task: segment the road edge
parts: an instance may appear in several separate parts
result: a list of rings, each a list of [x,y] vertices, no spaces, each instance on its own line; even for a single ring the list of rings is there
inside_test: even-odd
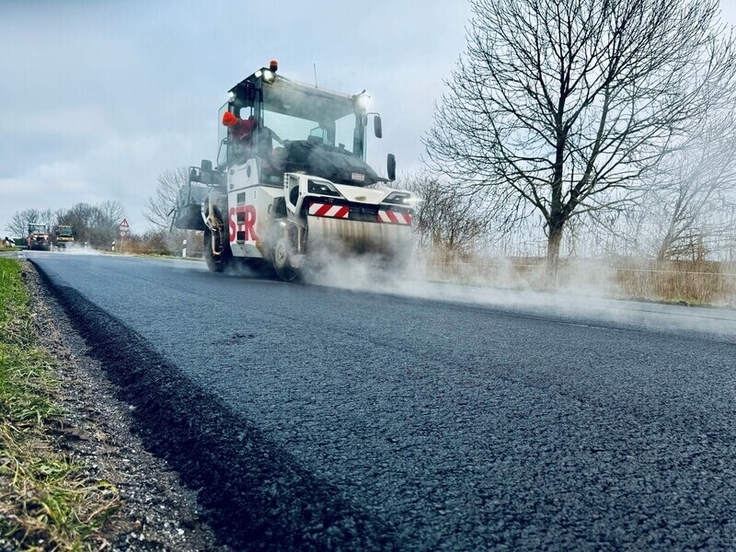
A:
[[[232,412],[214,396],[197,386],[139,336],[106,312],[90,302],[74,289],[56,281],[30,259],[47,288],[62,307],[88,348],[87,355],[99,362],[106,376],[114,385],[117,398],[130,406],[133,429],[149,452],[165,460],[191,489],[197,489],[203,520],[209,524],[222,542],[239,550],[399,550],[391,525],[385,520],[376,519],[351,502],[329,483],[318,479],[298,465],[290,455],[276,446],[255,426]]]

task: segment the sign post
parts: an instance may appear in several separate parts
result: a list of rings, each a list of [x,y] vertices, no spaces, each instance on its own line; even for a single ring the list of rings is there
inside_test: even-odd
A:
[[[119,225],[120,247],[120,252],[123,252],[124,239],[128,236],[130,231],[128,222],[125,217]]]

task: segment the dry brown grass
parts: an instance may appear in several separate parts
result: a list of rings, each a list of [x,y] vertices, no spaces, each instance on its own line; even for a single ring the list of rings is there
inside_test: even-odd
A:
[[[673,261],[662,263],[642,261],[619,262],[615,267],[615,290],[624,296],[691,304],[730,305],[736,304],[736,276],[734,267],[724,263],[702,261],[698,262]]]
[[[466,254],[460,255],[450,252],[432,252],[419,255],[420,276],[429,280],[517,289],[549,290],[553,289],[613,297],[698,305],[736,305],[736,268],[734,264],[703,261],[698,262],[676,261],[661,263],[643,259],[598,259],[594,260],[568,259],[562,260],[556,271],[548,266],[545,258],[520,257],[483,259]]]

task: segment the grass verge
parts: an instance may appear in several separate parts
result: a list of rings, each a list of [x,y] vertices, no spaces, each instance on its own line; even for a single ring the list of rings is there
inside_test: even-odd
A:
[[[736,306],[736,267],[734,263],[699,261],[677,261],[657,262],[652,260],[629,258],[603,259],[563,259],[555,272],[549,268],[545,258],[476,258],[471,255],[462,256],[440,251],[423,259],[423,277],[430,280],[518,289],[572,291],[607,297],[681,304],[696,306]]]
[[[89,477],[85,472],[85,466],[70,454],[62,452],[58,438],[53,436],[53,430],[63,424],[62,412],[54,403],[54,396],[59,387],[59,381],[54,370],[54,361],[40,344],[29,301],[21,276],[21,264],[16,260],[0,258],[0,543],[15,549],[35,551],[76,551],[100,549],[100,542],[96,535],[105,520],[118,508],[118,491],[109,483]]]

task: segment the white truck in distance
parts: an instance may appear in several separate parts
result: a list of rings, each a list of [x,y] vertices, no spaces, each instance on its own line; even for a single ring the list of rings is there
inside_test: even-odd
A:
[[[210,270],[219,272],[236,261],[273,269],[280,278],[287,281],[297,278],[308,259],[318,258],[323,251],[335,256],[372,253],[382,262],[400,267],[409,260],[412,241],[412,218],[416,197],[411,193],[386,187],[395,177],[395,156],[388,154],[386,179],[381,177],[365,162],[367,130],[371,119],[376,138],[382,138],[381,116],[366,113],[365,94],[342,95],[295,82],[276,74],[278,64],[271,62],[270,66],[257,70],[230,90],[229,100],[219,111],[219,146],[216,168],[207,160],[189,170],[189,182],[180,189],[173,223],[179,229],[203,230],[205,258]]]

